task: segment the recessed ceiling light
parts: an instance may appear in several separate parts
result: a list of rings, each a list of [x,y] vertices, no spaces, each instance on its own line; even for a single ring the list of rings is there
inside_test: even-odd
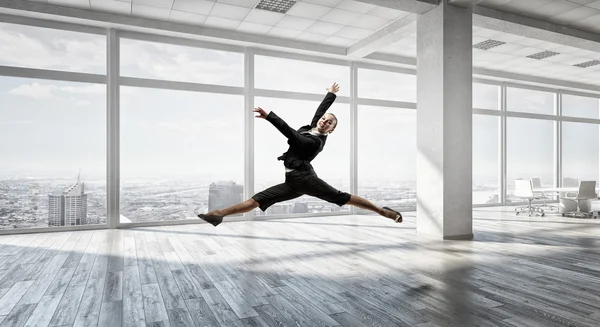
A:
[[[506,42],[499,41],[490,39],[489,40],[483,41],[472,46],[475,48],[485,50],[505,44]]]
[[[558,55],[559,53],[551,51],[545,51],[537,53],[527,56],[529,58],[541,60],[552,56]]]
[[[585,68],[592,66],[599,65],[600,63],[600,61],[598,60],[590,60],[592,61],[582,62],[584,63],[575,64],[574,66],[578,67]]]
[[[261,0],[256,6],[255,8],[258,9],[275,12],[280,13],[286,13],[295,5],[297,1],[293,0]]]

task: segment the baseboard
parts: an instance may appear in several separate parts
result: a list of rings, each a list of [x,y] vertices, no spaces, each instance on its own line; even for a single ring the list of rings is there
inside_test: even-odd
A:
[[[454,235],[449,236],[433,235],[435,234],[419,233],[417,231],[417,235],[423,237],[434,240],[470,240],[474,239],[474,234]]]
[[[449,236],[445,236],[444,235],[443,240],[470,240],[474,239],[474,234],[470,233],[472,234],[457,235]]]

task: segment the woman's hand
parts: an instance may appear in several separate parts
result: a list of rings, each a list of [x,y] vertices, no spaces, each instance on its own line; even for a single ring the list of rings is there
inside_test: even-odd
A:
[[[335,81],[330,88],[327,88],[327,91],[335,94],[336,93],[339,91],[339,86]]]
[[[257,116],[254,117],[256,118],[260,118],[265,119],[270,112],[271,111],[266,111],[263,109],[259,107],[253,110],[253,112],[256,112],[260,114]]]

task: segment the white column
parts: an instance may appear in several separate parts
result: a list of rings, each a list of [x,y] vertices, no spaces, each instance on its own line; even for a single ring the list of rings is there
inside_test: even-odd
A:
[[[109,29],[107,35],[107,228],[115,228],[119,224],[120,216],[120,152],[119,148],[120,134],[120,89],[119,87],[120,61],[119,41],[116,29]]]
[[[350,124],[351,128],[350,151],[350,193],[353,194],[358,195],[358,119],[358,106],[357,102],[358,92],[358,67],[355,61],[350,64]],[[350,210],[351,214],[357,214],[357,208],[351,205]]]
[[[245,144],[244,167],[244,195],[243,202],[254,195],[254,115],[252,111],[254,107],[254,50],[251,48],[247,48],[245,52],[244,77],[244,127]],[[254,211],[251,211],[244,214],[245,220],[251,220],[254,216]]]
[[[418,17],[417,24],[417,75],[418,79],[417,114],[417,230],[419,234],[441,239],[469,239],[473,238],[472,229],[472,9],[448,5],[447,0],[442,0],[439,6]]]

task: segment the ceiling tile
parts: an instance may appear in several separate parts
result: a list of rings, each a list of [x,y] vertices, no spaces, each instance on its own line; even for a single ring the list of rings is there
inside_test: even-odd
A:
[[[580,56],[582,57],[589,58],[589,60],[595,59],[600,60],[600,53],[597,52],[584,49],[580,49],[576,52],[572,53],[574,55]]]
[[[330,37],[331,36],[321,34],[313,33],[305,31],[304,31],[295,38],[297,40],[306,41],[315,43],[319,43]]]
[[[127,2],[107,0],[90,0],[91,8],[97,10],[115,13],[124,14],[131,14],[131,3]]]
[[[481,37],[489,39],[496,39],[493,37],[499,36],[497,35],[503,34],[500,32],[491,30],[481,28],[483,29],[478,30],[475,35],[479,37]]]
[[[383,18],[390,19],[397,19],[408,15],[410,13],[389,8],[386,8],[378,6],[367,12],[367,14]]]
[[[536,53],[543,52],[544,50],[539,48],[529,47],[523,47],[523,48],[513,51],[515,52],[510,53],[515,56],[524,57],[535,54]]]
[[[218,0],[215,2],[233,5],[251,9],[253,9],[260,0]]]
[[[343,25],[336,24],[319,21],[317,21],[306,30],[310,32],[327,35],[332,35],[336,33],[344,27]]]
[[[495,40],[496,40],[509,43],[515,43],[519,41],[524,39],[524,37],[520,35],[511,34],[507,33],[499,33],[492,38]]]
[[[350,26],[362,28],[372,30],[378,30],[391,22],[392,20],[384,18],[374,16],[370,15],[363,15],[358,19],[354,21],[349,24]]]
[[[314,23],[316,22],[316,20],[298,17],[289,16],[285,16],[283,19],[278,22],[276,26],[284,28],[287,28],[302,31],[306,30],[309,27]]]
[[[536,8],[536,10],[528,13],[528,17],[529,16],[540,18],[545,18],[554,16],[562,13],[567,12],[576,8],[580,6],[579,5],[569,1],[565,0],[556,0],[542,7]]]
[[[213,16],[209,16],[206,20],[204,24],[208,26],[210,26],[225,29],[235,30],[241,23],[241,21],[225,18]]]
[[[559,45],[554,43],[543,41],[540,43],[536,44],[535,48],[536,47],[543,49],[545,51],[547,51],[558,52],[554,50],[559,47]]]
[[[506,43],[501,45],[488,49],[488,51],[497,52],[501,53],[514,54],[513,52],[523,49],[525,46],[519,44],[513,43]]]
[[[214,16],[224,18],[241,21],[248,15],[251,9],[232,5],[219,3],[215,3],[210,13],[210,16]]]
[[[478,55],[480,59],[492,62],[502,62],[510,60],[514,58],[515,57],[507,54],[490,52],[491,51],[483,51],[485,52]]]
[[[199,14],[208,15],[214,6],[215,2],[200,0],[176,0],[173,4],[173,10],[196,13]]]
[[[354,40],[333,36],[324,40],[322,43],[328,45],[337,46],[341,46],[346,47],[351,45],[355,43],[356,41]]]
[[[245,21],[251,22],[259,24],[270,25],[274,26],[276,24],[285,16],[284,14],[256,9],[252,9],[250,13],[246,17],[244,20]]]
[[[600,11],[600,1],[594,1],[587,5],[587,6],[595,9],[599,9]]]
[[[200,25],[204,23],[207,17],[206,15],[197,14],[193,13],[174,10],[172,10],[170,14],[170,20],[176,22],[191,24],[196,25]]]
[[[582,5],[587,5],[596,1],[597,0],[569,0],[569,1]]]
[[[298,36],[302,32],[298,30],[296,30],[285,28],[275,26],[266,34],[268,35],[275,36],[285,38],[294,38]]]
[[[317,4],[330,7],[335,7],[340,4],[343,0],[301,0],[304,2],[310,3]]]
[[[600,15],[600,10],[584,6],[580,7],[572,10],[552,17],[552,21],[558,22],[564,25],[571,25],[572,22],[579,20],[583,20],[590,17]]]
[[[514,0],[507,3],[502,6],[502,10],[514,13],[529,13],[532,9],[542,7],[554,1],[555,0],[529,0],[525,1],[521,0]]]
[[[170,13],[170,9],[141,5],[134,2],[132,5],[132,15],[142,17],[150,18],[155,19],[168,20]]]
[[[359,13],[364,14],[375,8],[377,6],[370,4],[349,0],[345,0],[336,7],[336,8],[355,12]]]
[[[372,34],[373,34],[373,31],[349,26],[343,28],[334,35],[336,36],[351,39],[358,40],[363,39],[367,37]]]
[[[320,43],[326,39],[330,37],[331,36],[314,33],[304,31],[295,38],[296,40],[316,43]]]
[[[302,2],[297,2],[287,13],[287,15],[306,18],[318,20],[328,12],[333,9],[329,7]]]
[[[536,39],[528,38],[523,38],[523,39],[516,41],[515,42],[515,43],[523,45],[530,47],[536,47],[540,48],[536,45],[543,43],[544,41]]]
[[[132,0],[133,4],[136,4],[150,6],[162,8],[166,8],[170,10],[173,6],[173,4],[174,0]]]
[[[577,52],[578,49],[577,48],[563,45],[559,45],[552,50],[553,51],[563,54],[572,54],[576,52]]]
[[[241,32],[244,32],[256,34],[265,34],[274,26],[258,24],[244,21],[238,26],[237,30]]]
[[[322,21],[339,24],[346,25],[350,24],[353,21],[359,19],[362,15],[360,14],[344,10],[337,9],[333,9],[319,19]]]
[[[542,60],[555,63],[569,64],[570,63],[575,64],[580,62],[580,57],[578,57],[568,54],[559,54],[546,58],[542,59]]]

